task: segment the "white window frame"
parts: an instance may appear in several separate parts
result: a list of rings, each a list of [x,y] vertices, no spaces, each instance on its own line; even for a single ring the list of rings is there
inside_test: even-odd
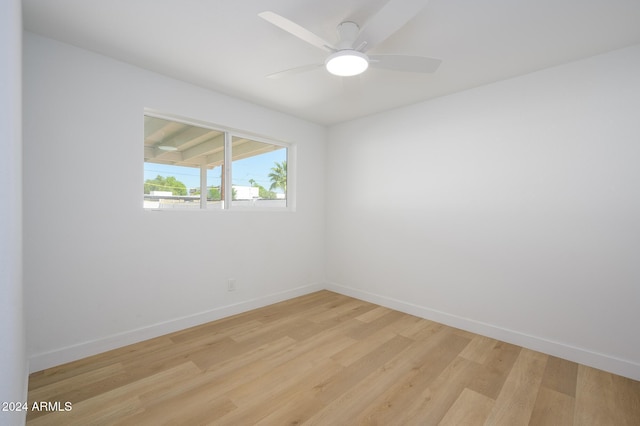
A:
[[[282,212],[295,212],[296,208],[296,162],[296,144],[245,131],[234,129],[227,126],[160,112],[146,107],[142,116],[147,116],[181,123],[222,132],[224,133],[224,165],[223,170],[225,175],[222,179],[229,184],[224,185],[224,201],[221,208],[207,209],[206,191],[206,168],[200,167],[200,209],[177,209],[143,208],[144,211],[157,212],[197,212],[227,212],[231,211]],[[233,190],[232,179],[233,175],[232,142],[234,137],[246,138],[257,142],[286,147],[287,176],[286,206],[278,207],[233,206]]]

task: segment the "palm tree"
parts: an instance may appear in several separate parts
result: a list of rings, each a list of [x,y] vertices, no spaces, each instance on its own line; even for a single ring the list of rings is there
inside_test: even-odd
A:
[[[287,179],[287,161],[285,160],[280,163],[276,162],[275,163],[274,167],[271,168],[271,172],[268,176],[272,183],[269,190],[273,190],[279,188],[286,194]]]

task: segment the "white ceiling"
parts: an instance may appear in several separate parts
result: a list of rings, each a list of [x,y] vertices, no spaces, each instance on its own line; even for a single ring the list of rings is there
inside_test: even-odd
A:
[[[24,23],[27,30],[56,39],[154,71],[294,115],[321,124],[328,125],[455,92],[631,45],[640,43],[640,0],[433,0],[414,18],[375,49],[375,53],[395,53],[436,57],[444,61],[436,73],[427,75],[372,69],[357,77],[338,77],[330,75],[322,69],[278,79],[265,79],[268,74],[298,66],[323,62],[326,52],[305,43],[258,17],[260,11],[271,10],[296,22],[329,41],[335,41],[335,26],[346,19],[364,24],[387,0],[32,0],[23,0]]]

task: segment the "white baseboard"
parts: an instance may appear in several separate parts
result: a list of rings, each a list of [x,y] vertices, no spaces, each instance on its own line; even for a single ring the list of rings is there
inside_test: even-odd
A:
[[[400,300],[333,283],[327,283],[325,287],[327,290],[373,303],[429,320],[520,346],[554,356],[572,361],[616,374],[636,380],[640,380],[640,364],[608,355],[526,334],[513,330],[431,309]]]
[[[276,303],[296,297],[325,289],[324,284],[318,283],[299,287],[289,290],[220,307],[210,310],[160,323],[69,346],[46,352],[33,355],[29,358],[29,372],[31,373],[121,347],[153,338],[177,331]]]

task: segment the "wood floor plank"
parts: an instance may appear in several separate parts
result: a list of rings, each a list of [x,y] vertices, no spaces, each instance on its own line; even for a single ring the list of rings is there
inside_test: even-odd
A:
[[[415,397],[429,387],[433,382],[454,360],[470,341],[446,329],[444,329],[429,342],[416,342],[411,345],[413,353],[407,352],[402,354],[411,364],[412,368],[403,375],[398,376],[395,382],[384,390],[376,400],[372,401],[370,405],[355,418],[356,423],[390,425],[406,413]]]
[[[307,356],[312,357],[324,348],[333,351],[341,350],[341,344],[334,344],[337,339],[343,339],[351,344],[354,340],[340,334],[350,329],[350,323],[342,323],[335,326],[330,330],[326,330],[318,334],[316,339],[309,339],[303,342],[298,342],[288,339],[291,344],[285,338],[280,339],[284,345],[281,349],[275,350],[267,345],[262,352],[253,351],[251,356],[245,356],[227,360],[219,364],[214,363],[207,368],[202,382],[198,381],[192,383],[207,392],[219,395],[226,395],[233,390],[258,379],[268,373],[291,361]],[[214,382],[216,386],[209,386],[209,382]]]
[[[33,390],[43,386],[63,380],[70,377],[90,371],[128,359],[143,358],[150,354],[167,347],[172,347],[173,343],[168,335],[156,338],[112,350],[106,352],[54,367],[38,372],[32,373],[29,377],[29,390]]]
[[[377,307],[366,312],[354,318],[363,322],[368,323],[377,319],[387,314],[393,310],[380,306]]]
[[[640,382],[553,357],[327,291],[320,291],[125,347],[32,374],[29,379],[29,405],[44,401],[45,410],[28,412],[27,425],[128,425],[191,424],[268,425],[305,424],[334,425],[359,424],[391,426],[452,424],[561,425],[640,425]],[[63,404],[72,403],[72,411],[46,411],[47,402]]]
[[[143,407],[139,397],[141,393],[150,389],[167,389],[173,387],[178,380],[195,376],[201,372],[192,362],[185,363],[157,373],[140,380],[79,402],[72,401],[72,410],[65,412],[59,411],[50,413],[35,419],[33,424],[54,425],[84,425],[101,422],[103,424],[113,422],[122,417],[138,413]]]
[[[294,340],[285,337],[275,342],[260,347],[243,355],[212,365],[200,375],[169,389],[145,391],[140,395],[140,399],[148,405],[160,403],[173,399],[182,399],[182,395],[186,392],[203,392],[208,394],[217,393],[223,393],[232,388],[257,377],[266,369],[273,364],[269,364],[263,360],[276,354],[285,352],[295,344]]]
[[[502,388],[491,413],[486,422],[487,425],[511,425],[528,424],[535,405],[547,359],[547,355],[527,349],[522,349]]]
[[[71,395],[74,390],[82,387],[86,387],[94,385],[106,379],[111,379],[115,376],[127,373],[121,363],[116,363],[84,372],[34,389],[29,392],[29,397],[34,400],[41,401],[48,401],[54,398],[62,398],[65,400],[78,400]]]
[[[543,378],[542,385],[548,388],[565,394],[572,397],[575,397],[577,382],[578,365],[577,363],[561,359],[553,356],[549,356]]]
[[[236,387],[225,394],[238,406],[244,406],[250,403],[256,403],[259,399],[295,382],[309,370],[328,368],[327,364],[336,364],[329,358],[335,353],[352,344],[353,340],[347,336],[343,336],[338,340],[333,341],[331,345],[326,345],[300,355],[266,372],[256,379]]]
[[[271,322],[262,324],[233,333],[230,337],[237,342],[262,340],[282,337],[287,334],[288,329],[299,321],[298,315],[291,315],[293,316],[280,318]]]
[[[350,390],[355,388],[368,376],[387,362],[402,352],[410,345],[411,341],[401,336],[397,336],[372,350],[364,359],[347,367],[310,388],[299,393],[296,398],[295,411],[286,411],[294,404],[290,403],[273,413],[270,418],[277,419],[277,424],[302,424],[331,404]]]
[[[332,356],[334,360],[344,366],[348,366],[352,364],[368,354],[374,349],[382,345],[397,336],[390,328],[386,327],[372,334],[366,338],[358,341]]]
[[[575,424],[582,426],[610,425],[623,426],[635,426],[640,425],[640,382],[632,380],[586,366],[580,365],[578,369],[578,376],[576,392]]]
[[[395,419],[389,424],[401,426],[406,425],[414,425],[418,426],[437,425],[444,417],[474,375],[481,371],[481,365],[458,356],[423,390],[405,402],[406,406],[403,415]]]
[[[450,328],[438,323],[433,322],[429,321],[425,321],[425,322],[403,332],[400,334],[402,335],[418,341],[427,341],[431,339],[433,335],[439,332],[443,329],[450,329]]]
[[[375,309],[375,307],[367,306],[366,302],[353,299],[349,300],[345,299],[333,304],[326,309],[314,315],[309,315],[308,320],[315,322],[320,322],[327,321],[346,315],[350,315],[353,317],[360,315],[370,310]]]
[[[355,423],[358,423],[358,415],[365,411],[377,397],[394,384],[399,376],[403,376],[409,371],[417,367],[417,362],[422,362],[426,351],[423,345],[413,345],[409,344],[405,349],[366,376],[362,381],[357,383],[304,423],[311,424],[339,424],[345,418],[355,419]]]
[[[460,355],[462,357],[481,364],[487,362],[492,350],[495,346],[497,342],[496,340],[483,336],[475,335],[470,343]]]
[[[543,385],[539,391],[529,424],[531,426],[544,426],[548,425],[561,426],[570,426],[574,424],[574,418],[575,398],[564,393],[554,390]]]
[[[259,385],[249,390],[245,400],[237,401],[237,394],[230,392],[230,397],[240,408],[216,421],[221,426],[227,425],[231,426],[242,425],[254,425],[273,414],[273,418],[277,418],[280,405],[288,402],[297,400],[299,393],[314,387],[341,372],[345,368],[328,358],[324,358],[314,369],[306,370],[300,370],[294,364],[289,367],[298,374],[282,377],[282,372],[273,373],[278,377],[277,383],[269,387],[267,391],[258,383],[252,383]],[[269,380],[274,383],[272,376]]]
[[[522,348],[517,346],[502,342],[497,342],[488,356],[483,368],[478,371],[478,374],[474,375],[468,387],[473,390],[486,396],[493,399],[497,398]]]
[[[247,330],[252,330],[262,327],[264,323],[255,319],[253,320],[248,320],[243,322],[239,321],[234,324],[219,324],[217,321],[200,326],[195,327],[170,335],[170,338],[173,343],[179,343],[192,341],[203,338],[211,342],[227,337],[233,338],[234,336]]]
[[[332,402],[350,389],[354,387],[375,370],[396,356],[412,343],[410,340],[401,336],[396,336],[379,346],[374,348],[365,356],[359,359],[358,363],[354,363],[345,368],[341,374],[333,377],[328,381],[322,384],[322,386],[314,389],[317,397],[327,404]]]
[[[133,414],[117,420],[112,424],[119,426],[160,425],[194,425],[209,424],[233,411],[237,408],[227,397],[212,396],[198,389],[194,389],[194,391],[184,393],[181,398],[172,399],[162,404],[155,404]]]
[[[439,422],[439,426],[481,425],[484,424],[495,404],[494,400],[467,388],[465,388],[448,411],[444,418]]]
[[[121,360],[122,364],[134,379],[151,375],[171,368],[182,364],[186,361],[192,361],[195,363],[202,355],[202,351],[206,352],[210,351],[216,354],[216,358],[230,357],[234,353],[229,353],[228,348],[232,346],[233,342],[227,337],[209,344],[203,344],[199,341],[191,342],[185,342],[176,345],[172,348],[163,348],[154,352],[150,356],[142,357],[135,357],[128,360]]]
[[[301,341],[312,338],[322,331],[329,329],[332,325],[329,323],[316,323],[303,318],[299,318],[295,323],[290,326],[288,331],[287,331],[286,335],[296,340]]]

